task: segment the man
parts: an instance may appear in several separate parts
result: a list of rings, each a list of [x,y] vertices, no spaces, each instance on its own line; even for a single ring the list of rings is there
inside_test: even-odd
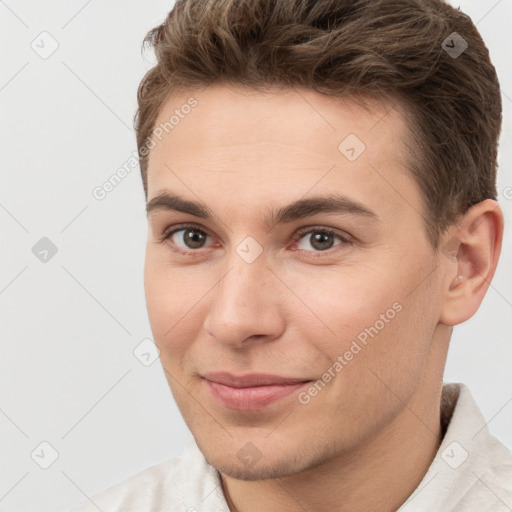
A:
[[[496,511],[512,509],[512,454],[491,435],[468,389],[462,384],[443,385],[443,373],[452,328],[474,316],[494,275],[502,243],[503,215],[495,197],[497,143],[501,126],[500,87],[485,45],[469,17],[439,0],[203,0],[178,1],[164,23],[150,32],[146,40],[154,45],[158,61],[142,80],[138,93],[137,136],[149,223],[145,271],[146,300],[154,338],[170,388],[193,437],[183,456],[150,468],[98,496],[79,510],[126,511],[445,511]]]

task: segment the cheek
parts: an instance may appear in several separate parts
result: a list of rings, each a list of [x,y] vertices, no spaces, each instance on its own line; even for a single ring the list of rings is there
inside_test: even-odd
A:
[[[382,269],[373,270],[369,266],[364,269],[336,268],[320,273],[317,268],[315,275],[300,275],[295,280],[294,291],[298,297],[305,297],[303,303],[306,307],[300,306],[306,315],[304,320],[314,314],[315,325],[323,327],[325,331],[330,333],[329,338],[337,340],[340,345],[348,343],[358,335],[378,322],[377,326],[380,330],[391,321],[397,316],[398,305],[393,306],[400,298],[401,294],[395,282],[393,290],[392,280],[383,275]],[[384,314],[384,320],[380,319]]]
[[[144,285],[147,311],[155,343],[161,352],[160,356],[163,363],[170,357],[178,355],[184,351],[190,338],[190,333],[185,331],[185,326],[195,325],[194,318],[197,314],[196,306],[199,299],[203,294],[196,290],[193,294],[191,290],[191,280],[187,276],[186,272],[168,268],[160,262],[152,254],[147,254],[146,258],[144,276]]]
[[[308,310],[299,316],[300,329],[309,345],[308,352],[317,354],[322,362],[315,365],[317,371],[329,371],[339,374],[342,369],[340,365],[332,369],[332,364],[342,358],[343,372],[351,382],[375,379],[370,370],[380,373],[388,379],[395,380],[394,370],[399,369],[416,374],[426,360],[433,323],[428,312],[424,311],[425,291],[419,296],[415,294],[408,295],[412,288],[407,272],[395,276],[393,264],[387,267],[382,260],[377,267],[366,267],[363,272],[347,269],[334,269],[325,275],[312,277],[306,276],[296,280],[294,290],[299,297],[307,297]],[[386,275],[385,268],[390,269]],[[315,286],[312,292],[312,282]]]
[[[377,425],[397,412],[402,403],[397,397],[407,400],[417,387],[427,363],[434,322],[431,312],[420,309],[429,291],[423,291],[422,296],[408,295],[410,288],[406,280],[396,281],[393,287],[386,285],[385,279],[377,280],[371,278],[372,285],[367,287],[351,285],[347,277],[345,281],[331,282],[312,307],[317,307],[321,318],[327,322],[332,333],[327,337],[319,337],[311,327],[303,334],[315,348],[316,357],[311,362],[316,369],[320,380],[300,397],[301,403],[312,402],[307,406],[311,417],[323,417],[326,413],[331,418],[335,417],[350,430],[354,425],[367,424]]]

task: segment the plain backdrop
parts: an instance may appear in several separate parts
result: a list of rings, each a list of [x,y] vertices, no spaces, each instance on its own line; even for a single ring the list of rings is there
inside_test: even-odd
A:
[[[151,336],[143,290],[143,266],[147,227],[143,190],[138,167],[101,201],[92,193],[134,154],[136,147],[132,121],[136,106],[136,90],[140,79],[153,62],[152,54],[141,55],[141,41],[148,30],[161,22],[172,7],[173,1],[93,0],[54,1],[0,0],[0,224],[1,230],[0,299],[1,352],[0,361],[0,510],[22,512],[64,510],[148,467],[180,454],[189,433],[170,394],[159,360],[146,367],[133,355],[137,345]],[[512,449],[512,232],[512,80],[511,43],[512,1],[463,0],[454,4],[472,17],[489,48],[501,82],[504,112],[504,124],[500,148],[499,200],[507,218],[504,245],[498,270],[481,308],[471,320],[455,329],[444,380],[468,384],[494,435]],[[57,459],[47,470],[40,467],[59,454]]]

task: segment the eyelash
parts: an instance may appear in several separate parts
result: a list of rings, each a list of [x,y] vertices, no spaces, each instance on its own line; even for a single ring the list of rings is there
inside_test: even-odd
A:
[[[318,226],[300,228],[297,232],[298,237],[296,241],[299,241],[304,235],[316,232],[320,232],[337,238],[343,243],[339,245],[343,245],[354,242],[348,235],[343,235],[338,232],[331,229]],[[171,231],[165,231],[158,241],[162,243],[169,239],[177,232],[184,230],[193,230],[204,234],[210,236],[204,229],[202,229],[197,225],[189,223],[185,223],[174,227]],[[322,251],[297,250],[298,252],[307,253],[313,253],[308,255],[313,258],[320,257],[324,254],[331,254],[331,250],[340,246],[334,246],[336,247]],[[182,255],[189,255],[202,252],[202,249],[186,251],[180,248],[173,248],[173,251]]]

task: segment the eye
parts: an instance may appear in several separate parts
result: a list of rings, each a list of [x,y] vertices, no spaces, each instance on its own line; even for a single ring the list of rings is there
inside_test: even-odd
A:
[[[352,240],[349,235],[340,233],[328,228],[318,226],[314,227],[303,228],[297,232],[298,238],[294,244],[298,246],[298,250],[304,253],[314,253],[309,255],[316,257],[321,255],[320,253],[329,251],[332,247],[349,244]],[[173,246],[172,250],[180,254],[187,255],[194,253],[199,253],[205,246],[207,239],[211,237],[203,230],[194,224],[182,224],[169,231],[165,231],[158,241],[162,242],[169,240]],[[340,243],[334,246],[333,239],[338,239]],[[299,242],[304,239],[302,244]],[[305,237],[309,234],[309,238]]]
[[[170,240],[173,246],[177,247],[176,252],[183,254],[188,254],[191,252],[198,252],[198,249],[202,249],[205,242],[209,235],[204,231],[200,229],[194,224],[183,224],[170,231],[166,231],[160,239],[161,243],[167,240]],[[173,237],[177,234],[183,232],[180,236]]]
[[[348,235],[342,234],[327,228],[319,227],[313,227],[315,228],[310,228],[299,230],[298,234],[299,236],[299,241],[303,239],[305,243],[299,244],[299,250],[308,252],[325,252],[332,248],[334,245],[333,239],[337,239],[341,242],[336,246],[347,244],[351,241]],[[308,246],[313,248],[313,251],[308,248]]]

